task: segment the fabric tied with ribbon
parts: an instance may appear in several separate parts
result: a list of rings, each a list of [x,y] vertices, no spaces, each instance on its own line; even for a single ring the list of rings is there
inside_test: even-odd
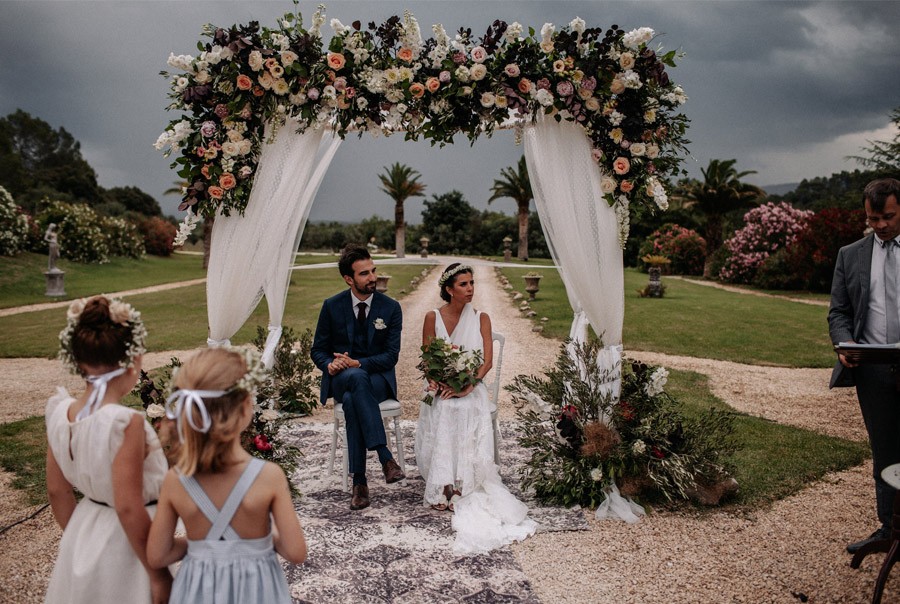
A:
[[[167,404],[166,417],[175,420],[180,442],[184,440],[182,429],[182,419],[186,414],[188,423],[192,429],[198,432],[205,433],[209,431],[212,421],[202,399],[207,398],[217,398],[225,395],[227,391],[179,389],[167,398]],[[199,413],[201,420],[201,425],[197,426],[194,420],[194,409]]]
[[[629,524],[633,524],[640,521],[640,517],[646,514],[644,508],[627,497],[623,497],[614,483],[611,483],[603,488],[603,492],[606,496],[605,500],[598,507],[595,513],[595,517],[599,520],[608,519],[619,519],[624,521]]]
[[[88,417],[100,407],[105,396],[108,382],[117,377],[125,373],[126,368],[119,368],[104,374],[87,376],[86,381],[92,385],[92,391],[88,398],[84,407],[80,410],[76,416],[76,421],[84,419]]]

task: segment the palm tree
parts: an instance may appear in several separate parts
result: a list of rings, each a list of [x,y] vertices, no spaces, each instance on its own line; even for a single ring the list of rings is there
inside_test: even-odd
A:
[[[207,269],[209,264],[211,245],[211,237],[215,218],[214,217],[205,218],[203,224],[203,248],[204,250],[202,268]],[[181,180],[183,181],[175,181],[172,186],[164,191],[163,195],[176,195],[181,196],[184,188],[190,185],[189,181]]]
[[[518,234],[519,240],[518,245],[517,258],[528,261],[528,224],[530,203],[533,197],[524,154],[520,159],[517,167],[511,166],[501,170],[501,179],[494,180],[492,187],[492,195],[487,202],[502,198],[511,198],[516,201],[518,208]]]
[[[380,189],[390,196],[395,202],[395,240],[396,258],[405,258],[405,232],[404,203],[406,199],[415,196],[424,196],[425,185],[417,181],[420,176],[419,172],[405,165],[396,163],[389,167],[385,167],[386,173],[378,175],[383,185]]]
[[[737,159],[725,160],[712,159],[706,169],[701,169],[704,181],[690,180],[682,186],[687,200],[685,207],[693,207],[706,217],[705,236],[709,255],[723,244],[723,220],[725,215],[734,210],[750,207],[753,200],[765,194],[761,188],[739,181],[745,176],[757,173],[754,170],[738,172],[734,167]]]

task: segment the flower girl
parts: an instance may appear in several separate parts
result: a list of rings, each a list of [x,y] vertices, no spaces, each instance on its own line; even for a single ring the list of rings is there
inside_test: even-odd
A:
[[[86,390],[74,399],[62,388],[46,403],[46,419],[48,442],[46,480],[52,511],[63,532],[58,555],[47,592],[46,602],[86,603],[125,602],[166,602],[173,579],[167,568],[152,570],[146,562],[146,544],[154,508],[168,466],[155,433],[139,412],[118,403],[133,388],[139,376],[146,332],[139,313],[122,301],[98,296],[73,302],[69,308],[66,328],[60,333],[61,350],[59,355],[72,371],[86,377]],[[77,503],[73,486],[85,496]]]
[[[173,377],[174,392],[169,398],[169,417],[176,420],[181,444],[177,464],[166,476],[148,544],[148,557],[151,565],[161,569],[184,556],[172,590],[171,601],[202,604],[252,602],[291,603],[289,589],[275,551],[291,562],[299,564],[305,560],[307,551],[304,534],[294,510],[286,477],[278,465],[255,458],[242,448],[240,436],[250,423],[253,411],[252,393],[264,375],[255,351],[238,351],[218,348],[201,350],[183,365]],[[187,534],[188,543],[186,556],[173,537],[178,518],[182,518]]]

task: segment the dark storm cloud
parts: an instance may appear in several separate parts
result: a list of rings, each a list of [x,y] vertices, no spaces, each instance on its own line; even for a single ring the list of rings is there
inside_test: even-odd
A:
[[[427,38],[438,21],[452,32],[464,24],[478,37],[495,18],[539,29],[548,20],[561,27],[578,15],[591,26],[653,27],[664,49],[681,49],[687,55],[670,74],[691,97],[684,109],[693,122],[688,133],[693,157],[686,166],[696,176],[711,158],[737,158],[739,169],[758,169],[757,184],[793,181],[857,167],[841,158],[857,153],[864,139],[839,146],[834,140],[886,126],[891,109],[900,103],[900,39],[894,31],[900,19],[899,2],[718,2],[701,0],[653,2],[483,1],[328,2],[328,18],[379,22],[408,8],[414,12]],[[168,53],[193,54],[204,22],[225,26],[255,20],[267,25],[293,6],[289,1],[247,2],[90,2],[0,1],[0,116],[20,108],[74,134],[104,186],[136,185],[153,195],[173,214],[176,199],[161,195],[178,177],[151,145],[173,115],[165,111],[167,84],[157,73],[166,69]],[[311,218],[354,220],[374,214],[392,217],[392,203],[378,188],[377,172],[396,160],[422,171],[429,195],[457,188],[477,207],[485,207],[490,186],[501,168],[514,164],[522,152],[508,132],[470,148],[465,140],[444,150],[432,149],[428,143],[353,137],[342,143],[313,208]],[[407,202],[408,219],[417,223],[422,199]],[[300,9],[308,19],[318,2],[303,2]],[[498,201],[492,207],[512,213],[513,203]],[[768,156],[788,157],[789,161],[767,161]]]

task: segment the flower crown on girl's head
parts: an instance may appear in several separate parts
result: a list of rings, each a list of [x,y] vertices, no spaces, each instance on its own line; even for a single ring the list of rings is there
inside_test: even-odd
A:
[[[200,427],[195,426],[189,414],[189,423],[194,430],[201,432],[207,432],[211,424],[202,401],[206,398],[217,398],[233,392],[242,391],[252,394],[268,379],[268,371],[262,362],[260,353],[253,348],[226,347],[226,350],[240,355],[243,359],[248,371],[234,384],[222,390],[211,391],[186,388],[175,388],[174,386],[179,367],[174,368],[170,382],[170,390],[167,402],[166,416],[170,419],[179,419],[186,404],[191,404],[197,407],[204,421],[204,425]]]
[[[442,274],[438,282],[439,286],[443,287],[450,278],[459,273],[466,272],[473,273],[473,270],[471,266],[463,264],[461,264]]]
[[[109,302],[109,317],[112,322],[124,326],[131,327],[131,337],[126,350],[126,357],[119,362],[120,367],[131,367],[136,357],[146,352],[145,344],[147,332],[139,311],[135,310],[131,305],[117,298],[106,298]],[[81,375],[82,373],[72,351],[72,338],[75,330],[80,322],[82,313],[89,299],[83,298],[72,301],[67,311],[67,325],[59,334],[60,346],[58,357],[73,374]]]

